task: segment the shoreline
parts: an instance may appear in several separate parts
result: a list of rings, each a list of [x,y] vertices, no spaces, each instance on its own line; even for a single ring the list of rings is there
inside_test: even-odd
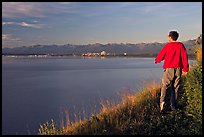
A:
[[[86,59],[101,58],[114,58],[118,57],[125,58],[134,58],[132,57],[139,58],[155,58],[157,57],[156,53],[155,55],[145,55],[141,54],[135,55],[114,55],[98,56],[89,56],[73,55],[54,55],[38,54],[28,54],[18,55],[14,54],[10,54],[8,55],[2,55],[2,57],[6,57],[17,58],[21,57],[32,58],[52,58],[56,57],[59,58],[57,57],[64,58],[70,57],[73,58],[82,58]],[[193,55],[188,55],[188,58],[192,60],[195,60],[195,56]]]

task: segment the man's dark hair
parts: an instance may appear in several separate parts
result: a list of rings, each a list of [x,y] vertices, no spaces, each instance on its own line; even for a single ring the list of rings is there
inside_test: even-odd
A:
[[[172,39],[172,40],[176,41],[177,40],[179,36],[178,32],[174,31],[170,31],[169,34],[169,35]]]

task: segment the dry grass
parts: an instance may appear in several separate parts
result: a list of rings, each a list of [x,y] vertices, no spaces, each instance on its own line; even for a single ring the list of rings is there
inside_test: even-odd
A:
[[[84,134],[98,134],[96,135],[105,134],[128,134],[128,131],[125,131],[131,128],[135,128],[140,126],[144,121],[143,119],[150,113],[158,109],[158,106],[156,102],[152,102],[152,100],[156,100],[158,96],[160,85],[154,81],[150,83],[145,83],[148,84],[143,86],[146,87],[136,92],[136,94],[131,93],[127,91],[124,92],[120,94],[121,99],[122,100],[115,103],[108,100],[102,100],[100,101],[101,107],[100,112],[97,114],[92,114],[92,116],[88,119],[78,119],[73,122],[70,121],[68,112],[67,111],[65,112],[66,116],[66,120],[64,122],[62,119],[60,129],[57,133],[69,135]],[[132,131],[135,131],[139,129],[136,129]]]
[[[147,112],[148,109],[151,109],[158,106],[157,104],[153,104],[152,100],[154,100],[158,97],[158,93],[160,85],[153,81],[144,86],[145,88],[142,89],[138,91],[134,94],[129,92],[130,91],[124,91],[124,92],[120,94],[121,100],[115,103],[108,100],[102,100],[100,101],[101,107],[100,112],[97,114],[92,114],[92,115],[89,119],[85,118],[84,119],[75,117],[76,118],[74,121],[70,121],[70,117],[68,111],[65,110],[65,114],[66,116],[65,120],[61,120],[61,125],[60,129],[59,129],[54,132],[52,127],[54,127],[53,122],[52,122],[49,127],[49,124],[40,127],[39,132],[41,134],[64,134],[68,135],[85,134],[122,134],[126,133],[127,128],[134,128],[138,127],[144,122],[143,119],[147,114],[152,112]],[[48,131],[51,130],[52,132]]]
[[[202,62],[202,48],[198,47],[196,49],[195,47],[196,58],[198,62]]]

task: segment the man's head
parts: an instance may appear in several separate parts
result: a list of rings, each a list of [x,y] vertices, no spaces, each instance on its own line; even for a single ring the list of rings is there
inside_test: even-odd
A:
[[[172,41],[176,41],[178,39],[179,35],[177,31],[170,31],[168,37],[168,38],[170,42]]]

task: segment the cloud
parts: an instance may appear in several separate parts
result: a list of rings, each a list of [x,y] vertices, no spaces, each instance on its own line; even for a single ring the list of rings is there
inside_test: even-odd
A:
[[[117,5],[121,8],[130,7],[139,5],[137,4],[139,3],[131,2],[119,2],[118,4],[120,5]]]
[[[161,3],[155,2],[153,3],[149,3],[145,5],[143,11],[146,13],[151,13],[156,11],[165,10],[168,4],[169,5],[168,3]]]
[[[2,34],[2,48],[5,47],[15,47],[19,46],[26,45],[26,42],[19,38],[10,34]]]
[[[31,17],[45,17],[49,14],[52,13],[56,13],[67,12],[71,11],[70,8],[70,6],[67,6],[73,4],[73,2],[2,2],[2,17],[5,18],[14,18]]]
[[[41,28],[43,27],[40,25],[33,24],[29,24],[25,22],[21,22],[20,25],[26,27]]]
[[[73,4],[73,2],[57,2],[60,4],[66,5]]]
[[[2,25],[18,25],[23,27],[27,27],[38,28],[45,28],[45,25],[41,24],[32,24],[24,22],[2,22]]]
[[[35,20],[32,22],[37,23],[40,21]]]
[[[40,4],[39,3],[25,2],[3,2],[2,5],[2,17],[11,18],[18,18],[26,16],[37,17],[44,17],[43,13],[43,9],[40,8]]]
[[[2,34],[2,40],[5,41],[21,41],[21,39],[17,38],[14,37],[9,34]]]
[[[2,40],[8,40],[9,39],[9,35],[5,34],[2,34]]]

